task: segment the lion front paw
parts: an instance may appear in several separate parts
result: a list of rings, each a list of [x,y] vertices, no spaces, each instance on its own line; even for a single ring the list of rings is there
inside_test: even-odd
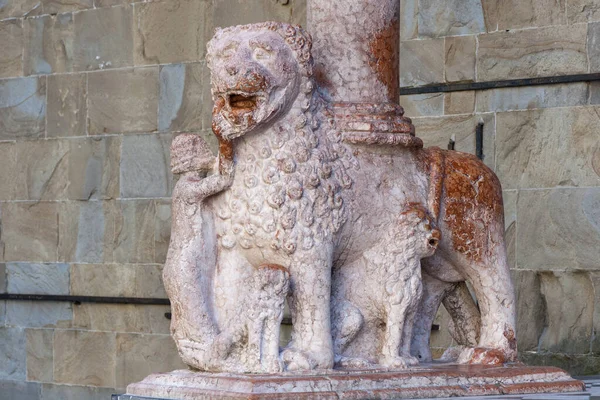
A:
[[[343,356],[336,360],[335,366],[339,368],[359,369],[373,367],[374,363],[366,359],[354,357],[343,357]]]
[[[413,360],[417,360],[413,357],[407,357],[394,356],[390,357],[383,357],[379,359],[379,364],[384,367],[388,368],[399,369],[405,369],[412,365],[417,365],[415,364],[411,364]],[[418,360],[417,363],[418,365]]]
[[[283,361],[285,366],[285,370],[290,371],[311,370],[316,368],[316,362],[304,352],[293,348],[286,348],[282,353],[281,357]]]
[[[500,365],[506,362],[506,357],[504,353],[500,350],[492,348],[477,347],[473,348],[469,347],[462,351],[458,358],[457,362],[461,364],[468,364],[491,365]]]

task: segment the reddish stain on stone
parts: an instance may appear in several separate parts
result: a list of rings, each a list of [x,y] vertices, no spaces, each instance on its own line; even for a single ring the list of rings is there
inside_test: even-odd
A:
[[[502,351],[496,349],[480,348],[475,348],[473,354],[471,358],[470,364],[489,365],[499,365],[505,363],[506,361],[504,354]]]
[[[377,75],[379,80],[384,84],[388,91],[387,96],[390,102],[397,102],[399,95],[399,58],[398,54],[399,38],[399,18],[394,18],[389,25],[378,32],[369,44],[370,55],[369,64],[371,68]]]

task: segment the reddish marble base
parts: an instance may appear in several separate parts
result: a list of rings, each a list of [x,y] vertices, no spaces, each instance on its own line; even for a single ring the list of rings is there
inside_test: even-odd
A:
[[[563,370],[552,367],[536,367],[513,365],[500,367],[472,366],[449,364],[429,364],[406,370],[344,370],[322,371],[302,374],[254,375],[216,373],[202,373],[183,370],[151,375],[140,382],[128,385],[127,395],[186,400],[215,399],[396,399],[517,394],[573,392],[586,390],[583,382],[573,379]]]

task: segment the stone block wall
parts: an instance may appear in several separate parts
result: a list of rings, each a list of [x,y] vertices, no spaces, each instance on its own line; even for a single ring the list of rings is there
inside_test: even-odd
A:
[[[305,23],[306,3],[298,1],[250,0],[163,0],[150,2],[121,0],[0,0],[0,293],[10,293],[167,298],[160,277],[170,237],[170,198],[173,182],[169,164],[169,147],[173,135],[182,132],[200,133],[215,144],[210,128],[211,99],[208,73],[204,60],[206,42],[212,35],[213,27],[270,20]],[[0,301],[0,400],[24,400],[109,399],[111,393],[123,392],[126,385],[152,373],[184,368],[169,334],[168,306],[10,301]]]
[[[169,170],[169,146],[174,133],[197,132],[215,144],[209,129],[211,108],[207,69],[204,62],[205,45],[214,27],[269,20],[305,23],[306,6],[303,0],[0,0],[0,292],[165,298],[160,275],[170,235],[170,194],[174,182]],[[476,123],[484,121],[484,161],[500,175],[505,191],[507,237],[518,295],[520,344],[524,361],[566,366],[576,373],[600,372],[600,344],[595,333],[600,323],[600,297],[594,293],[600,282],[600,112],[600,84],[574,84],[400,97],[426,144],[444,147],[454,136],[457,150],[474,152]],[[544,76],[600,71],[600,0],[402,0],[401,86]],[[182,367],[170,338],[165,306],[55,303],[1,301],[0,306],[0,399],[103,399],[149,374]],[[446,316],[442,311],[437,319],[443,329],[432,336],[438,354],[453,342],[445,329]]]
[[[446,147],[451,136],[456,140],[456,150],[474,153],[476,124],[484,122],[483,161],[498,174],[504,190],[506,237],[517,296],[519,348],[522,360],[529,363],[559,365],[576,374],[596,374],[600,372],[600,349],[598,342],[600,327],[600,136],[600,83],[595,82],[401,96],[401,102],[426,144]],[[476,82],[600,72],[600,0],[401,0],[401,86],[411,87],[437,83]],[[439,352],[451,343],[450,337],[442,332],[433,341]],[[440,312],[439,319],[443,330],[447,317]]]

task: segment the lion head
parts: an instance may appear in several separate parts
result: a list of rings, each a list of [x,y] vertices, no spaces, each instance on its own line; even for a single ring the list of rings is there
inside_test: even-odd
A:
[[[208,44],[207,64],[211,72],[211,89],[215,105],[213,111],[213,132],[222,139],[230,140],[256,130],[268,124],[288,112],[298,95],[303,78],[312,75],[311,42],[310,36],[300,27],[282,23],[269,22],[218,29]]]

